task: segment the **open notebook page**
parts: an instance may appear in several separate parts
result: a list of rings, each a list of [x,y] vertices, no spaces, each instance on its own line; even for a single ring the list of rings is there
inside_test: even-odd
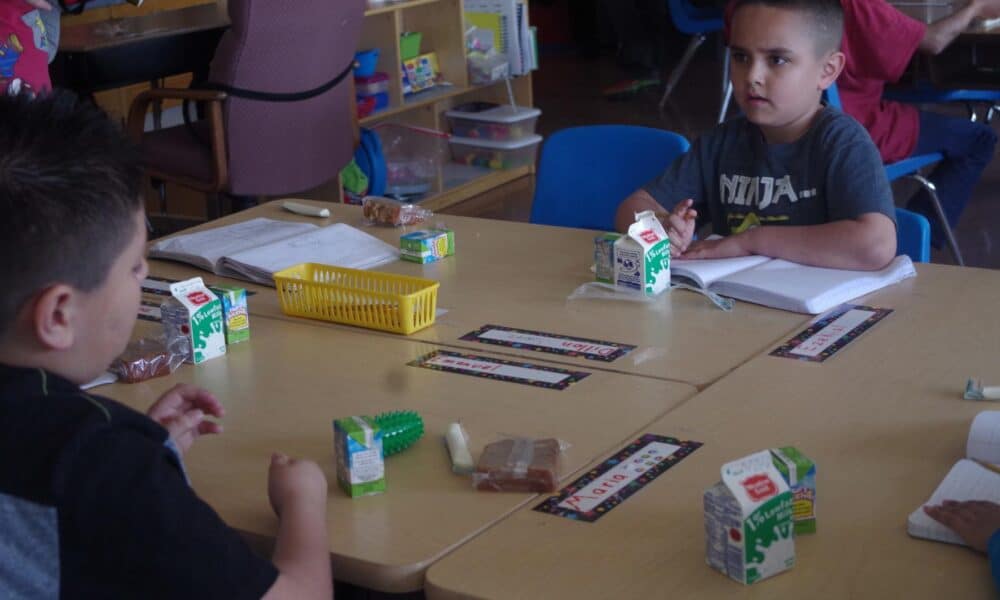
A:
[[[753,267],[772,260],[764,256],[756,255],[752,256],[717,259],[708,259],[692,260],[676,259],[671,261],[671,277],[678,276],[688,278],[695,282],[699,287],[706,288],[715,281],[730,274]]]
[[[774,259],[755,267],[737,272],[715,282],[712,289],[720,294],[781,309],[812,314],[818,314],[860,296],[917,274],[908,256],[897,256],[888,266],[879,271],[856,271],[806,266],[779,259]]]
[[[987,500],[1000,503],[1000,474],[990,470],[970,459],[963,459],[954,465],[945,478],[924,505],[939,505],[945,500]],[[907,530],[910,535],[955,544],[963,544],[962,540],[951,530],[925,514],[922,505],[909,515]]]
[[[398,249],[372,236],[346,224],[339,223],[293,237],[258,246],[223,257],[219,274],[247,279],[266,285],[273,285],[273,273],[300,263],[319,263],[327,265],[357,269],[368,269],[398,259],[399,255]]]
[[[319,228],[315,224],[300,223],[261,218],[256,218],[247,221],[190,234],[183,234],[155,242],[150,248],[150,256],[156,258],[165,258],[186,262],[212,272],[218,272],[220,258],[224,256],[231,256],[239,252],[279,240],[296,237]]]
[[[966,454],[968,458],[994,464],[1000,465],[1000,411],[983,411],[978,414],[973,421],[967,443]]]

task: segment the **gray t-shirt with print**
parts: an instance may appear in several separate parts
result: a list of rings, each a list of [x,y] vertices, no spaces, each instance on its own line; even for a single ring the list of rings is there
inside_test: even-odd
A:
[[[711,221],[713,232],[722,235],[737,233],[756,225],[813,225],[854,218],[866,213],[880,213],[896,221],[892,194],[878,151],[867,132],[857,121],[835,109],[823,107],[808,131],[797,141],[787,144],[767,144],[759,128],[742,117],[724,123],[696,140],[689,151],[674,161],[663,173],[643,188],[668,210],[683,199],[692,198],[699,213],[699,224]]]

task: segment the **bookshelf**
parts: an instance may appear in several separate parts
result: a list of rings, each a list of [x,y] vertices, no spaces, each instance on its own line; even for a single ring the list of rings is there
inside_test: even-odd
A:
[[[385,122],[398,123],[449,132],[449,128],[444,113],[456,105],[472,101],[508,103],[508,91],[503,81],[483,86],[470,85],[467,72],[464,32],[465,28],[462,0],[368,0],[359,51],[378,47],[380,55],[375,70],[389,74],[389,107],[359,120],[362,126],[369,127]],[[534,166],[505,170],[491,170],[447,162],[440,167],[437,179],[421,205],[436,211],[444,211],[480,194],[493,192],[524,178],[534,178]],[[443,79],[449,84],[407,96],[403,95],[399,74],[401,61],[399,45],[400,34],[412,31],[422,33],[421,53],[436,52]],[[512,88],[517,104],[524,106],[533,106],[531,75],[512,78]]]

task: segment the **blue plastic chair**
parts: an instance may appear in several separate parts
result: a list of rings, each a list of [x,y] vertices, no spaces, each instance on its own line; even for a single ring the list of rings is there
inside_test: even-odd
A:
[[[954,235],[937,194],[934,184],[920,173],[920,169],[943,160],[943,154],[935,152],[911,157],[884,166],[886,174],[890,182],[903,178],[910,178],[917,182],[927,191],[941,228],[945,235],[950,250],[954,259],[958,265],[964,266],[964,261]],[[842,110],[842,105],[837,87],[834,82],[824,93],[829,106]]]
[[[925,216],[899,207],[895,208],[897,227],[897,255],[907,255],[915,262],[930,262],[930,225]]]
[[[723,12],[722,8],[710,7],[703,8],[692,5],[688,0],[667,0],[668,8],[673,24],[679,31],[692,37],[680,61],[670,74],[662,97],[659,106],[661,110],[698,49],[705,41],[710,33],[723,30]],[[723,92],[723,117],[726,107],[725,91],[729,72],[724,72],[722,84]]]
[[[883,95],[884,99],[915,104],[940,104],[961,103],[965,104],[970,120],[974,122],[980,120],[976,111],[976,105],[986,105],[985,123],[989,124],[995,115],[1000,113],[1000,90],[978,89],[939,89],[926,82],[922,82],[911,88],[886,91]]]
[[[679,156],[688,150],[690,144],[682,135],[663,130],[629,125],[597,125],[563,129],[551,135],[543,145],[530,219],[532,223],[610,231],[614,229],[614,220],[617,207],[627,196],[658,175]]]

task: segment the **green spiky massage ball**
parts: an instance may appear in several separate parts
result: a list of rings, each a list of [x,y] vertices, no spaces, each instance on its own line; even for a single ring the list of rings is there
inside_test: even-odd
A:
[[[392,411],[375,415],[372,419],[379,427],[382,433],[383,455],[387,457],[398,453],[408,448],[422,437],[424,430],[423,418],[415,411]]]

